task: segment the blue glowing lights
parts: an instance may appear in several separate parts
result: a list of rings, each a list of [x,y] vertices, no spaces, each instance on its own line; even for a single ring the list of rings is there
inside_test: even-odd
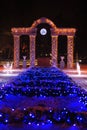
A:
[[[12,80],[3,86],[5,87],[0,86],[0,99],[2,103],[0,109],[0,123],[8,124],[13,123],[25,123],[29,125],[34,124],[38,125],[36,126],[42,125],[55,123],[58,124],[65,123],[68,125],[74,125],[72,126],[78,125],[82,125],[86,126],[87,122],[87,93],[72,81],[72,79],[58,69],[59,68],[52,67],[46,68],[48,67],[42,68],[38,67],[34,67],[28,69],[24,72],[20,74],[13,80]],[[16,101],[15,103],[13,102],[7,103],[7,108],[6,105],[3,109],[4,100],[9,101],[12,97],[14,98],[14,102],[17,98],[20,102],[19,98],[22,97],[32,98],[32,100],[34,96],[34,100],[31,101],[33,105],[29,104],[30,105],[26,106],[25,107],[26,103],[22,104],[25,106],[15,107]],[[70,106],[66,106],[64,103],[66,99]],[[59,101],[62,101],[60,105]],[[77,105],[79,107],[76,109]],[[36,100],[37,102],[34,101]]]

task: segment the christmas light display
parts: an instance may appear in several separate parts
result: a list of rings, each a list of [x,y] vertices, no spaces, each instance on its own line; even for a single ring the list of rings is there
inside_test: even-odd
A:
[[[51,51],[52,55],[52,67],[56,66],[57,68],[58,61],[57,63],[58,53],[57,55],[58,51],[58,37],[61,35],[65,35],[67,38],[67,67],[69,68],[73,68],[73,57],[74,49],[73,51],[74,45],[73,47],[74,41],[74,37],[76,30],[75,28],[60,28],[56,27],[56,25],[50,20],[47,18],[43,17],[35,21],[34,22],[31,27],[23,28],[25,27],[21,28],[20,27],[18,28],[13,28],[11,29],[14,39],[14,67],[17,68],[19,67],[20,53],[19,54],[20,49],[19,51],[20,43],[20,36],[23,35],[28,35],[30,38],[30,65],[31,67],[35,66],[35,58],[36,56],[35,51],[37,31],[38,28],[36,27],[40,24],[46,23],[46,24],[50,25],[51,38],[52,44],[52,53]],[[42,35],[46,35],[46,34],[48,30],[47,30],[43,27],[40,31],[40,32]]]
[[[9,82],[2,87],[1,85],[0,90],[0,99],[1,103],[0,108],[0,123],[4,124],[19,123],[24,123],[29,125],[36,124],[37,126],[41,125],[50,124],[66,124],[70,126],[77,126],[75,125],[87,127],[87,93],[86,91],[81,89],[80,86],[76,85],[75,82],[73,82],[71,78],[69,78],[66,74],[61,72],[58,68],[52,67],[46,68],[48,67],[43,68],[37,67],[32,67],[23,72],[13,80]],[[29,103],[28,105],[24,105],[27,103],[24,103],[21,107],[21,100],[22,98],[23,102],[27,100]],[[65,100],[67,100],[68,104],[64,104]],[[19,99],[20,103],[18,102],[18,107],[17,105],[17,100]],[[62,101],[60,104],[58,102]],[[33,100],[29,100],[30,99],[28,98],[32,99]]]

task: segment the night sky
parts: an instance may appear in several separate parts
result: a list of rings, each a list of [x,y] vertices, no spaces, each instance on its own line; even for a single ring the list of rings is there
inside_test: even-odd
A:
[[[0,44],[2,44],[2,35],[9,35],[9,33],[12,27],[27,27],[31,26],[34,21],[42,17],[46,17],[53,21],[56,26],[58,27],[62,27],[66,28],[69,27],[73,27],[77,29],[77,31],[75,37],[75,46],[80,56],[87,56],[87,18],[87,9],[85,1],[79,0],[41,0],[27,0],[29,1],[23,0],[24,1],[18,0],[0,0]],[[4,39],[4,36],[3,37]]]

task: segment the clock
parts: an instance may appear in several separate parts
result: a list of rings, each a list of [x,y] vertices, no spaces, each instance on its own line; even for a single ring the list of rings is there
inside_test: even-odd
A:
[[[47,30],[44,28],[43,27],[40,31],[41,36],[42,35],[46,35],[47,34]]]

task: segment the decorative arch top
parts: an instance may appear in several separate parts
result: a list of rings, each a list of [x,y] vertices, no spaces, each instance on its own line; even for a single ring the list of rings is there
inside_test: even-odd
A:
[[[28,28],[23,27],[19,28],[21,27],[17,28],[12,28],[11,30],[14,36],[15,35],[25,35],[34,34],[35,35],[37,31],[37,26],[42,23],[46,23],[50,25],[51,26],[51,30],[50,28],[52,34],[55,35],[75,35],[76,29],[74,28],[60,28],[56,27],[56,26],[50,19],[43,17],[39,19],[38,19],[35,21],[33,23],[31,27],[26,27]]]
[[[43,18],[38,19],[35,21],[34,22],[31,27],[34,28],[38,27],[36,26],[42,23],[46,23],[50,25],[52,29],[53,28],[56,29],[57,28],[55,24],[49,19],[45,17],[41,17]]]

